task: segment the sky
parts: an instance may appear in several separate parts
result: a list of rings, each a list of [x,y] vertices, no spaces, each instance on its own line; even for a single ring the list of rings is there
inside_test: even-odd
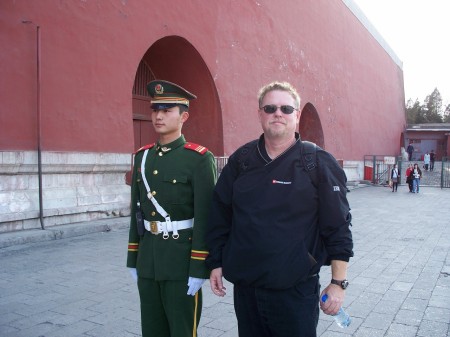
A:
[[[411,98],[414,102],[417,98],[422,104],[426,97],[437,87],[442,97],[444,106],[450,103],[450,21],[448,17],[450,10],[450,0],[353,0],[364,13],[369,20],[403,63],[403,70],[406,102]]]

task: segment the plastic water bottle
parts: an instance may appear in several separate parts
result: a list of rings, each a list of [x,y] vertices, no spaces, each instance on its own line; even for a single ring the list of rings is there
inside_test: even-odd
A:
[[[351,318],[348,313],[346,313],[342,307],[341,307],[336,315],[333,316],[337,325],[341,327],[342,328],[348,327],[349,326],[351,322]],[[322,302],[326,302],[327,298],[328,300],[328,295],[326,294],[325,293],[322,297]]]

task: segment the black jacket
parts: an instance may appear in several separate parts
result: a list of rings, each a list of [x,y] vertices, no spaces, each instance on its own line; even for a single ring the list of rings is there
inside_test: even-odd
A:
[[[410,179],[411,180],[415,179],[414,172],[414,168],[413,168],[410,173],[409,175]],[[417,167],[417,171],[420,177],[419,178],[423,177],[422,176],[422,173],[419,167],[418,169]]]
[[[348,261],[352,254],[352,237],[349,227],[351,219],[350,209],[346,197],[346,180],[345,173],[332,156],[320,148],[317,152],[317,161],[319,173],[319,187],[314,187],[308,173],[303,169],[300,141],[272,162],[265,151],[263,135],[257,145],[252,146],[243,164],[240,148],[233,154],[224,168],[215,187],[207,237],[207,243],[210,253],[207,259],[207,266],[211,269],[222,267],[224,277],[232,283],[266,288],[279,289],[289,288],[304,280],[310,275],[318,273],[322,265],[334,260]]]

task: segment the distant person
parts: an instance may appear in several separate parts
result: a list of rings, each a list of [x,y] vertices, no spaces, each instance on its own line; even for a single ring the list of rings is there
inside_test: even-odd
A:
[[[412,159],[412,155],[414,151],[414,147],[413,147],[412,143],[410,143],[407,148],[408,156],[408,160],[411,161]]]
[[[424,156],[424,167],[425,171],[429,171],[428,170],[430,163],[430,155],[427,151],[426,154]]]
[[[401,147],[401,157],[403,161],[408,161],[408,159],[409,157],[407,152],[406,151],[405,147]]]
[[[407,169],[406,170],[405,177],[406,175],[406,183],[407,183],[409,188],[409,192],[413,193],[413,179],[411,177],[411,173],[413,170],[413,164],[410,163]]]
[[[422,173],[417,163],[415,163],[412,171],[410,174],[413,184],[413,193],[419,193],[420,181],[421,176],[422,178]]]
[[[430,171],[433,171],[434,170],[435,156],[434,150],[431,150],[430,155]]]
[[[392,190],[392,192],[397,192],[399,179],[400,179],[399,171],[396,164],[394,164],[392,169],[391,172]]]

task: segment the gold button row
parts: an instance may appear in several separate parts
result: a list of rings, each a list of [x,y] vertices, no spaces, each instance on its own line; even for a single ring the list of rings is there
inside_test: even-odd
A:
[[[158,170],[154,170],[153,173],[153,175],[157,175],[158,174]],[[175,180],[174,178],[172,182],[175,184],[177,182],[176,178]]]

